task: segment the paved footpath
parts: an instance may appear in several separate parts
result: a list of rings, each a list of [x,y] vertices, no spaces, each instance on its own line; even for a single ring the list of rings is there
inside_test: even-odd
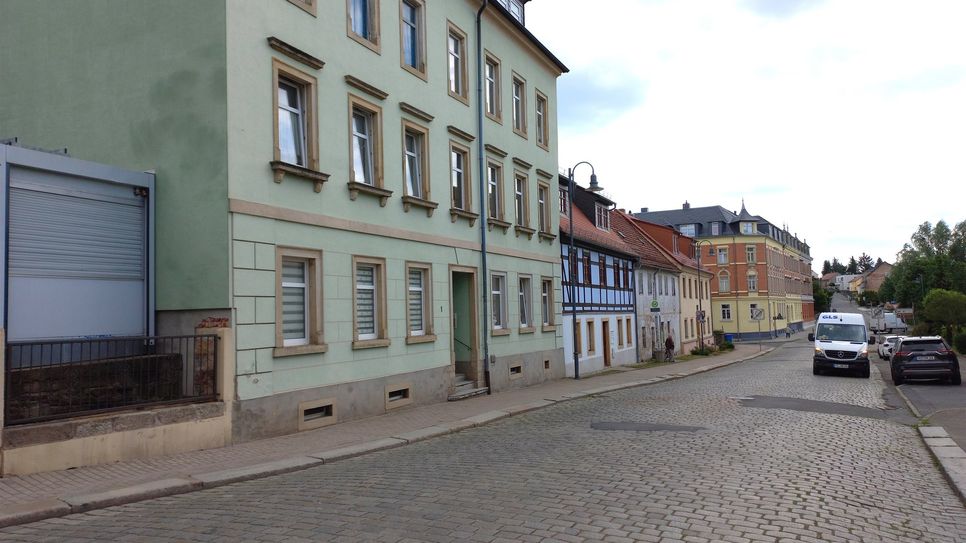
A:
[[[587,541],[680,543],[819,542],[951,543],[966,541],[966,509],[939,472],[914,425],[916,419],[883,396],[885,382],[875,368],[870,379],[811,375],[811,345],[793,341],[753,360],[682,379],[591,394],[479,427],[300,471],[2,529],[0,540],[24,543],[69,541],[214,542],[418,542],[469,541],[488,543],[527,541],[546,543]]]
[[[706,371],[760,355],[759,345],[738,345],[734,351],[715,356],[640,369],[614,372],[578,380],[568,379],[466,400],[404,409],[385,415],[287,436],[245,443],[225,448],[184,453],[150,460],[131,461],[0,479],[0,526],[15,524],[154,497],[179,493],[236,481],[276,474],[347,457],[371,450],[409,443],[486,423],[493,420],[601,391],[650,384]],[[765,349],[776,346],[765,343]]]

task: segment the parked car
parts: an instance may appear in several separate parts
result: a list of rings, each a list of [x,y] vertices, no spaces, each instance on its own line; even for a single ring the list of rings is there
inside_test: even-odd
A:
[[[881,360],[889,360],[892,355],[893,348],[897,342],[906,336],[889,335],[885,337],[878,345],[878,355]]]
[[[940,336],[918,336],[916,337],[903,337],[894,347],[890,365],[893,382],[897,385],[903,384],[906,379],[931,378],[943,379],[954,385],[961,385],[961,375],[957,356]]]

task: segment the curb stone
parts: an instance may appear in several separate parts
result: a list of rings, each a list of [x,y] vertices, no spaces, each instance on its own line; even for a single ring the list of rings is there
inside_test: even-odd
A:
[[[773,347],[743,358],[706,366],[683,372],[585,390],[537,400],[524,404],[487,412],[468,418],[446,422],[400,434],[355,445],[238,468],[192,474],[184,478],[169,478],[96,493],[44,500],[5,507],[0,513],[0,528],[22,524],[119,505],[179,494],[298,471],[378,451],[385,450],[487,424],[505,418],[554,405],[559,402],[670,381],[707,372],[753,359],[775,351]],[[961,486],[957,488],[962,498],[966,485],[966,458],[956,458],[964,463],[962,471],[955,474]],[[946,437],[944,430],[941,435],[929,437]]]
[[[966,452],[952,441],[943,427],[918,427],[919,433],[925,444],[931,453],[938,462],[945,477],[961,500],[966,504]]]

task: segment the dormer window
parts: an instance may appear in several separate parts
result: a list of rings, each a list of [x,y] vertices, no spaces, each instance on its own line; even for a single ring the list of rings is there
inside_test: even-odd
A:
[[[500,5],[509,11],[514,18],[522,24],[524,24],[524,9],[522,0],[497,0]]]
[[[716,236],[721,234],[720,229],[721,223],[719,222],[712,222],[711,225],[711,235]]]
[[[680,225],[679,229],[682,234],[691,237],[695,236],[696,229],[696,225],[692,223],[693,224],[686,224]]]
[[[755,234],[755,226],[753,222],[742,222],[740,226],[741,226],[741,233],[744,235],[751,235]]]
[[[596,225],[599,229],[604,230],[609,230],[609,216],[607,208],[604,205],[598,204],[595,205],[596,219]]]

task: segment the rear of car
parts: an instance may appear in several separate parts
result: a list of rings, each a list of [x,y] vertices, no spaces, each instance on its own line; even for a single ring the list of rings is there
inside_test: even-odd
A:
[[[892,355],[894,347],[903,336],[896,336],[886,336],[878,346],[878,354],[881,360],[889,360]]]
[[[961,385],[961,375],[957,356],[944,341],[942,337],[937,336],[903,337],[894,348],[890,365],[893,382],[897,385],[901,385],[908,379],[942,379],[954,385]]]

